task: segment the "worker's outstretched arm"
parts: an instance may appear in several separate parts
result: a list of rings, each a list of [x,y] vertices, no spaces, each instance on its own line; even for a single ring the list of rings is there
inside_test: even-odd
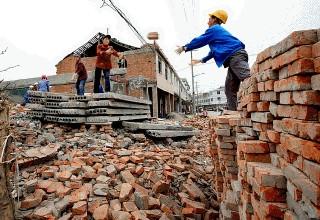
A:
[[[212,51],[210,51],[207,56],[201,59],[202,64],[203,63],[207,63],[206,62],[214,57],[214,55]]]
[[[207,29],[205,33],[200,36],[195,38],[189,43],[185,45],[185,50],[186,52],[189,51],[200,48],[209,44],[211,40],[212,41],[214,36],[214,32],[211,28]]]

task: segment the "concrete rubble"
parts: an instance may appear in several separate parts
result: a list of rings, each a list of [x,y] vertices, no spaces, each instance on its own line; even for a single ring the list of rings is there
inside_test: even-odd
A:
[[[21,166],[19,179],[20,193],[20,201],[16,215],[16,219],[112,219],[116,220],[125,219],[207,219],[218,219],[218,205],[215,194],[211,187],[213,171],[211,158],[207,156],[204,150],[208,143],[207,136],[209,132],[207,119],[187,120],[182,123],[183,127],[190,131],[192,125],[202,130],[197,136],[177,140],[169,138],[151,140],[141,130],[133,132],[122,129],[112,129],[111,124],[105,125],[63,125],[48,123],[43,124],[39,121],[26,119],[26,113],[21,109],[15,108],[12,112],[11,121],[12,132],[16,138],[16,147],[20,153],[19,166]],[[177,129],[178,125],[172,121],[168,126]],[[16,200],[17,194],[14,194]]]

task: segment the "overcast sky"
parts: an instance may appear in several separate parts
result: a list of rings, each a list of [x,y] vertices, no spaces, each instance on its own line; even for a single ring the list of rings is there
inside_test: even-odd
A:
[[[203,33],[207,28],[208,13],[220,8],[226,10],[229,14],[229,19],[225,27],[230,32],[244,42],[250,57],[250,63],[254,62],[256,54],[269,46],[278,42],[293,31],[305,29],[320,28],[320,0],[200,0],[113,0],[116,5],[124,12],[145,39],[148,32],[155,31],[159,32],[160,38],[158,43],[180,76],[188,79],[191,83],[191,73],[189,65],[190,59],[190,52],[179,56],[174,53],[176,45],[183,45],[187,43],[193,38]],[[7,51],[4,55],[0,55],[0,70],[19,64],[20,66],[0,74],[0,78],[8,80],[36,77],[42,74],[54,75],[56,71],[55,65],[65,56],[87,41],[98,32],[106,33],[108,28],[110,34],[122,42],[136,46],[141,46],[140,42],[122,19],[108,7],[100,8],[102,0],[0,0],[0,19],[1,23],[0,36],[0,52],[8,47]],[[194,67],[195,74],[206,73],[195,78],[199,83],[199,91],[207,91],[223,85],[227,70],[223,68],[218,69],[213,59],[206,64]],[[204,47],[193,53],[195,58],[201,58],[209,52],[209,47]]]

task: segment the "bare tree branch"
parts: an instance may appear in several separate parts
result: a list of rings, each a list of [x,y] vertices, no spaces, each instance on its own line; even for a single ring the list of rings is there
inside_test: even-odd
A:
[[[0,54],[1,55],[2,55],[7,52],[8,46],[6,49],[1,51]]]
[[[21,65],[14,65],[16,66],[11,66],[6,68],[2,70],[0,70],[0,72],[4,72],[10,69],[15,68]]]

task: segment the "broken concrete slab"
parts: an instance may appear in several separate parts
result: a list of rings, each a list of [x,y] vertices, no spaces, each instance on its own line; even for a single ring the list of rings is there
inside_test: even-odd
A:
[[[87,121],[86,122],[87,124],[94,123],[101,123],[110,122],[121,121],[132,120],[143,119],[147,119],[150,117],[147,115],[129,115],[127,116],[91,116],[87,117]]]
[[[137,115],[146,114],[150,114],[150,110],[144,109],[121,109],[103,108],[93,108],[95,109],[90,109],[86,111],[87,114],[96,115]]]
[[[163,138],[172,137],[170,138],[179,137],[189,137],[197,135],[201,132],[197,131],[188,131],[166,130],[146,130],[146,133],[150,136],[157,138]]]
[[[150,106],[145,104],[138,104],[123,102],[107,100],[101,100],[99,101],[89,101],[88,103],[88,107],[106,107],[108,106],[118,108],[124,108],[141,109],[150,109]]]
[[[141,99],[134,97],[120,94],[114,93],[108,92],[110,93],[101,93],[93,94],[93,99],[112,99],[125,101],[129,102],[145,104],[152,104],[152,102],[147,100]]]
[[[45,107],[45,105],[40,104],[36,104],[28,103],[27,105],[26,103],[26,108],[28,108],[32,110],[40,111],[44,109]]]
[[[80,116],[84,116],[86,115],[86,111],[81,109],[54,109],[46,108],[42,111],[46,114],[49,115],[62,115],[71,116],[75,116],[79,115]]]
[[[148,123],[130,122],[122,122],[123,127],[124,127],[129,130],[166,130],[170,130],[187,131],[191,131],[194,129],[191,127],[185,127],[172,125],[160,124]]]
[[[52,116],[46,115],[44,118],[44,120],[48,121],[64,123],[84,123],[86,122],[86,118],[84,117],[66,117]]]
[[[68,99],[71,101],[72,101],[87,102],[92,100],[92,96],[88,96],[88,95],[83,96],[75,95],[76,96],[72,96]]]

